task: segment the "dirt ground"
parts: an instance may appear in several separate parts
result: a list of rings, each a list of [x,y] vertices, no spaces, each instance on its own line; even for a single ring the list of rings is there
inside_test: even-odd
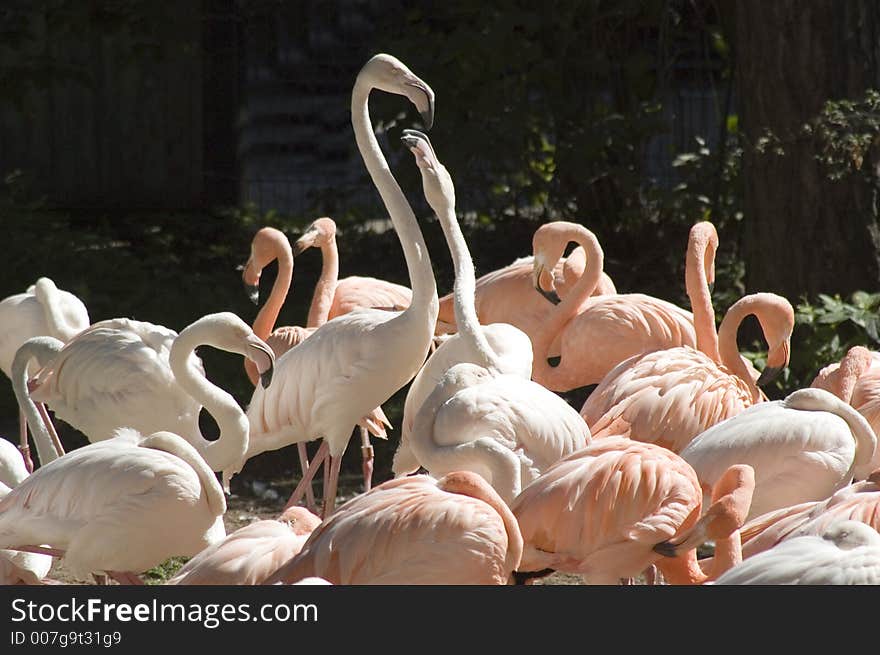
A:
[[[227,498],[227,511],[224,517],[227,534],[256,520],[276,517],[281,511],[292,490],[295,479],[282,477],[268,481],[255,479],[243,480],[234,479],[231,488],[233,494]],[[175,573],[185,563],[185,558],[174,558],[161,566],[153,569],[143,576],[148,584],[160,584]],[[359,476],[343,475],[340,480],[338,504],[344,503],[360,492],[362,481]],[[86,580],[75,577],[66,570],[62,561],[56,560],[49,574],[50,579],[67,584],[94,584],[94,580]],[[535,582],[538,584],[583,584],[578,576],[561,573],[557,573]],[[316,494],[320,489],[320,484],[315,484]]]

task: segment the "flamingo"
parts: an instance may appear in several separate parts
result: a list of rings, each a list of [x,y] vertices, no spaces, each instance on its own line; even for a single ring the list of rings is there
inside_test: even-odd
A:
[[[668,540],[655,545],[654,552],[664,555],[662,559],[655,564],[669,584],[709,584],[726,571],[742,562],[741,530],[749,510],[755,487],[755,472],[749,465],[733,465],[721,476],[712,489],[711,504],[693,528],[672,540]],[[714,541],[714,555],[698,561],[696,549],[700,544],[710,539]]]
[[[544,576],[555,570],[579,574],[588,584],[616,584],[623,578],[635,577],[661,557],[652,547],[692,528],[699,519],[703,495],[695,473],[679,456],[660,446],[613,436],[598,440],[558,461],[522,490],[511,505],[522,532],[525,545],[517,581]]]
[[[260,228],[252,239],[250,256],[243,269],[242,278],[255,303],[258,299],[259,280],[263,269],[273,261],[278,261],[278,272],[268,299],[258,313],[253,324],[254,333],[269,344],[277,357],[301,342],[327,320],[330,306],[327,296],[333,296],[338,274],[338,254],[335,244],[335,224],[330,218],[321,218],[314,222],[292,249],[285,233],[271,227]],[[294,251],[299,253],[309,245],[321,243],[323,253],[325,239],[332,239],[332,247],[327,248],[320,278],[315,286],[307,327],[293,326],[274,327],[292,280]],[[385,426],[390,424],[380,406],[359,421],[361,432],[364,482],[367,490],[371,484],[373,465],[373,452],[369,440],[369,432],[383,439],[387,438]],[[298,442],[297,447],[302,472],[307,471],[309,464],[305,442]],[[245,370],[252,383],[256,386],[258,379],[257,371],[249,360],[245,360]],[[310,484],[306,488],[307,505],[314,507],[312,489]],[[351,309],[349,303],[357,298],[348,297],[345,307]],[[410,302],[407,295],[406,306]],[[366,303],[370,300],[362,297]]]
[[[294,582],[317,576],[335,585],[452,584],[506,584],[512,571],[517,568],[522,554],[522,537],[515,518],[508,507],[486,481],[474,473],[463,471],[448,474],[437,480],[423,474],[389,480],[342,505],[337,512],[314,530],[299,554],[284,564],[267,580],[268,584]]]
[[[573,223],[561,223],[559,228],[566,239],[578,243],[586,251],[588,265],[583,275],[565,297],[543,321],[537,334],[532,335],[534,354],[533,379],[551,390],[561,392],[598,383],[616,365],[634,355],[684,345],[696,347],[696,337],[692,313],[664,300],[643,294],[619,294],[591,296],[599,281],[604,258],[602,250],[594,234],[583,226]],[[552,271],[562,255],[564,244],[561,240],[551,244],[539,241],[534,244],[533,283],[538,292],[549,285]],[[547,360],[558,353],[560,360],[554,367]]]
[[[41,277],[23,293],[12,295],[0,301],[0,370],[11,379],[13,359],[18,348],[31,337],[50,336],[65,342],[91,324],[86,307],[78,297],[68,291],[60,290],[49,277]],[[33,462],[30,457],[25,416],[20,415],[20,445],[28,472],[33,470]]]
[[[880,470],[875,470],[867,479],[848,485],[837,491],[827,499],[802,503],[763,514],[748,522],[742,529],[743,557],[748,558],[775,546],[785,540],[802,535],[820,536],[832,523],[843,520],[858,520],[876,529],[880,528]]]
[[[821,535],[806,535],[794,537],[731,568],[718,578],[714,584],[723,585],[880,585],[880,534],[870,526],[858,521],[844,520],[835,523],[826,528]]]
[[[70,452],[44,465],[18,485],[0,503],[0,547],[63,556],[74,575],[106,572],[122,583],[139,583],[137,574],[174,555],[191,556],[226,536],[222,518],[227,506],[223,491],[211,468],[196,448],[181,437],[165,430],[146,435],[129,428],[116,428],[111,436]],[[257,359],[266,384],[271,378],[272,350],[235,314],[224,312],[205,316],[183,330],[173,344],[171,358],[180,370],[179,380],[188,392],[199,397],[220,426],[222,436],[205,453],[212,459],[225,451],[244,452],[248,438],[248,424],[243,411],[229,394],[208,382],[186,363],[196,345],[204,344]],[[37,440],[50,439],[27,392],[16,385],[16,395]]]
[[[703,265],[706,245],[716,232],[709,222],[692,227],[687,267],[688,289],[693,305],[698,349],[682,346],[636,355],[620,363],[605,376],[584,403],[581,412],[595,438],[617,433],[641,441],[653,442],[679,453],[697,434],[765,399],[758,386],[774,378],[789,362],[790,342],[794,324],[794,309],[784,297],[768,293],[751,294],[734,303],[724,317],[717,335]],[[769,345],[766,371],[755,382],[752,372],[739,353],[736,339],[739,326],[749,314],[757,317]]]
[[[52,556],[43,554],[9,550],[0,550],[0,585],[27,584],[40,584],[49,573],[52,563]],[[22,453],[13,443],[4,438],[0,438],[0,500],[8,494],[11,489],[27,478],[29,474]]]
[[[422,233],[411,209],[386,162],[371,128],[368,105],[369,94],[373,88],[408,97],[422,114],[429,127],[433,116],[433,91],[397,59],[384,53],[372,57],[358,73],[352,93],[352,122],[359,151],[387,209],[403,249],[413,292],[410,306],[398,313],[366,308],[355,310],[325,323],[299,345],[278,358],[276,376],[280,379],[268,389],[256,388],[247,412],[251,424],[250,445],[238,468],[256,454],[301,441],[324,440],[286,506],[295,505],[328,452],[331,459],[329,486],[324,492],[324,518],[333,513],[341,457],[357,422],[411,380],[421,367],[431,346],[437,311],[436,284]]]
[[[173,585],[259,585],[282,564],[300,552],[309,535],[320,523],[320,519],[304,507],[295,506],[287,509],[278,518],[256,521],[235,531],[223,540],[207,547],[186,563],[166,584]]]
[[[553,303],[533,293],[532,284],[533,256],[519,258],[509,265],[486,274],[477,279],[475,285],[475,307],[481,324],[503,323],[513,325],[530,336],[538,332],[541,324],[553,309]],[[545,291],[563,298],[585,271],[587,257],[583,247],[577,246],[568,257],[561,257],[552,274],[551,288]],[[454,294],[450,293],[440,299],[437,334],[442,334],[457,331],[454,311]],[[538,240],[545,239],[551,244],[560,239],[565,239],[561,244],[548,246],[565,248],[568,242],[564,233],[564,223],[551,222],[538,228],[534,238]],[[612,294],[617,293],[614,283],[606,273],[602,271],[599,283],[591,295]]]
[[[795,391],[782,400],[764,402],[751,406],[740,413],[711,427],[694,438],[680,454],[695,470],[702,484],[710,487],[731,464],[750,464],[755,470],[756,486],[748,518],[798,503],[824,499],[852,481],[854,472],[870,463],[876,444],[876,436],[864,417],[832,394],[820,389],[807,388]]]
[[[414,154],[422,177],[426,199],[439,218],[452,256],[455,272],[454,297],[460,337],[476,364],[467,361],[451,367],[418,410],[410,437],[410,445],[417,460],[431,475],[438,476],[458,470],[471,470],[484,476],[506,502],[511,502],[525,484],[558,459],[588,443],[590,436],[586,424],[572,407],[557,395],[525,377],[499,371],[498,360],[478,321],[474,305],[474,269],[468,248],[456,219],[454,186],[448,170],[439,162],[427,136],[413,130],[405,130],[403,140]]]
[[[162,326],[122,318],[98,322],[69,341],[36,375],[36,387],[30,391],[31,399],[48,404],[59,417],[85,434],[91,442],[111,438],[117,428],[127,427],[145,435],[168,430],[187,440],[200,452],[213,470],[222,471],[236,463],[245,451],[247,426],[239,425],[247,419],[231,395],[206,382],[203,364],[194,352],[203,334],[208,334],[215,324],[236,324],[237,334],[243,334],[240,318],[232,314],[224,313],[204,317],[179,334]],[[264,385],[269,383],[274,356],[269,347],[247,328],[249,343],[246,356],[256,362]],[[206,440],[199,429],[198,416],[203,405],[214,415],[226,421],[228,438],[222,438],[212,441]],[[17,354],[14,365],[21,370],[34,353],[32,340],[25,343]],[[26,392],[22,379],[13,379],[20,405]],[[245,438],[236,437],[244,428]]]
[[[880,353],[869,350],[861,345],[850,348],[840,362],[824,367],[813,380],[810,387],[821,388],[834,394],[839,398],[853,407],[864,416],[876,434],[880,431]],[[880,468],[880,448],[878,448],[869,464],[864,468],[856,473],[856,479],[863,479],[864,473],[873,471]]]

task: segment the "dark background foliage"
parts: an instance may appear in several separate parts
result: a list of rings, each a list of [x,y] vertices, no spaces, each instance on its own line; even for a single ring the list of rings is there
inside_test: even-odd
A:
[[[479,275],[530,253],[532,232],[542,223],[558,219],[579,221],[596,233],[606,253],[606,269],[622,292],[646,292],[688,307],[682,271],[687,232],[695,221],[711,219],[721,234],[713,299],[718,317],[746,291],[777,290],[754,278],[746,289],[748,222],[793,220],[760,214],[760,200],[745,214],[746,188],[760,158],[793,158],[792,144],[809,141],[824,183],[876,189],[877,97],[866,82],[846,98],[830,95],[779,127],[751,123],[746,134],[739,106],[750,106],[756,91],[738,80],[738,47],[749,22],[762,19],[748,4],[692,0],[561,0],[552,3],[514,2],[341,1],[213,0],[179,4],[141,0],[8,0],[0,10],[0,217],[6,254],[0,297],[18,293],[44,274],[85,301],[93,321],[124,316],[181,329],[205,313],[229,310],[251,322],[257,311],[246,299],[236,267],[246,260],[252,235],[262,225],[277,226],[293,238],[316,216],[331,215],[339,225],[341,275],[369,275],[407,284],[405,263],[395,233],[368,228],[386,216],[355,152],[346,96],[361,64],[374,52],[392,52],[430,83],[438,98],[432,141],[456,182],[459,214]],[[840,357],[850,344],[876,342],[876,298],[864,293],[877,286],[866,265],[864,277],[837,288],[831,274],[825,296],[798,280],[785,287],[792,304],[800,304],[789,372],[769,393],[776,397],[810,382],[818,368]],[[375,93],[370,108],[386,153],[423,226],[441,295],[452,289],[452,268],[441,230],[424,203],[418,171],[399,142],[400,129],[419,123],[417,114],[401,98]],[[321,260],[317,250],[297,257],[294,284],[278,325],[304,323]],[[202,349],[209,377],[246,405],[251,392],[239,358]],[[256,162],[305,161],[284,172],[289,196],[254,195]],[[289,470],[294,458],[291,448],[259,457],[245,471],[257,474]],[[331,100],[301,117],[284,108],[259,112],[284,97]],[[761,366],[764,345],[754,323],[742,330],[741,344]],[[387,477],[397,435],[377,446],[377,479]],[[10,390],[0,395],[7,436],[14,436],[16,407]],[[406,387],[384,406],[397,430]],[[766,20],[798,12],[797,3],[778,2]],[[862,202],[860,221],[876,226],[876,207]],[[359,452],[351,446],[345,468],[356,471]],[[263,298],[274,278],[274,264],[263,274]],[[62,436],[73,446],[84,438],[68,428]],[[689,113],[695,106],[712,109],[699,122]],[[874,24],[867,8],[859,24]],[[276,170],[269,189],[280,189]]]

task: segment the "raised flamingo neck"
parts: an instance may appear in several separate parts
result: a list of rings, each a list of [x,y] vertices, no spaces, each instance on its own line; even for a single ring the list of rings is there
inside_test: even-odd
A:
[[[534,379],[540,378],[545,385],[551,384],[565,374],[561,366],[556,368],[550,366],[547,359],[551,345],[559,333],[571,319],[577,315],[584,302],[591,296],[601,279],[604,263],[604,253],[594,233],[579,224],[570,223],[560,236],[574,242],[583,248],[586,254],[586,265],[583,275],[551,313],[533,341],[534,355]],[[548,267],[556,262],[546,262]]]
[[[322,261],[322,267],[320,276],[314,290],[307,320],[307,327],[319,327],[327,322],[336,290],[339,274],[339,257],[335,235],[325,243],[321,245]]]
[[[488,368],[499,370],[499,357],[487,340],[480,324],[475,307],[475,295],[476,279],[473,261],[454,211],[454,201],[446,197],[447,203],[444,207],[433,207],[439,218],[452,258],[455,274],[453,294],[455,318],[458,331],[476,356],[476,361]]]
[[[439,308],[436,285],[426,244],[413,212],[390,169],[373,132],[369,114],[368,101],[370,92],[374,86],[367,75],[362,72],[358,77],[353,88],[351,106],[352,122],[357,144],[366,168],[384,203],[403,249],[412,291],[411,305],[401,314],[409,316],[427,316],[432,334]]]
[[[169,356],[169,364],[179,385],[208,411],[215,420],[220,430],[220,437],[213,441],[205,440],[200,431],[196,436],[197,442],[193,444],[213,471],[226,471],[238,467],[244,460],[249,442],[249,422],[244,412],[231,395],[210,382],[191,365],[190,356],[200,344],[219,347],[214,337],[224,327],[216,320],[202,319],[183,330],[174,341]]]
[[[718,335],[716,331],[714,311],[710,294],[708,274],[714,271],[714,260],[718,242],[717,232],[710,222],[702,222],[691,228],[686,257],[685,276],[686,289],[692,308],[697,349],[718,364],[722,362],[719,350]]]

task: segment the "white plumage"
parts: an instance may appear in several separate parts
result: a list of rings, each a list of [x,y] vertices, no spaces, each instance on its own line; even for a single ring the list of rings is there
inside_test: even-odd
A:
[[[791,538],[764,552],[757,554],[725,572],[714,583],[724,585],[880,585],[880,535],[871,527],[861,522],[848,520],[836,523],[828,528],[821,536],[807,535]]]
[[[854,469],[869,464],[876,445],[876,437],[866,420],[852,408],[828,392],[818,389],[800,389],[783,400],[759,403],[701,433],[679,454],[694,468],[704,488],[713,485],[728,467],[734,464],[750,464],[755,471],[756,485],[749,514],[749,518],[780,508],[808,501],[826,498],[852,480]]]

